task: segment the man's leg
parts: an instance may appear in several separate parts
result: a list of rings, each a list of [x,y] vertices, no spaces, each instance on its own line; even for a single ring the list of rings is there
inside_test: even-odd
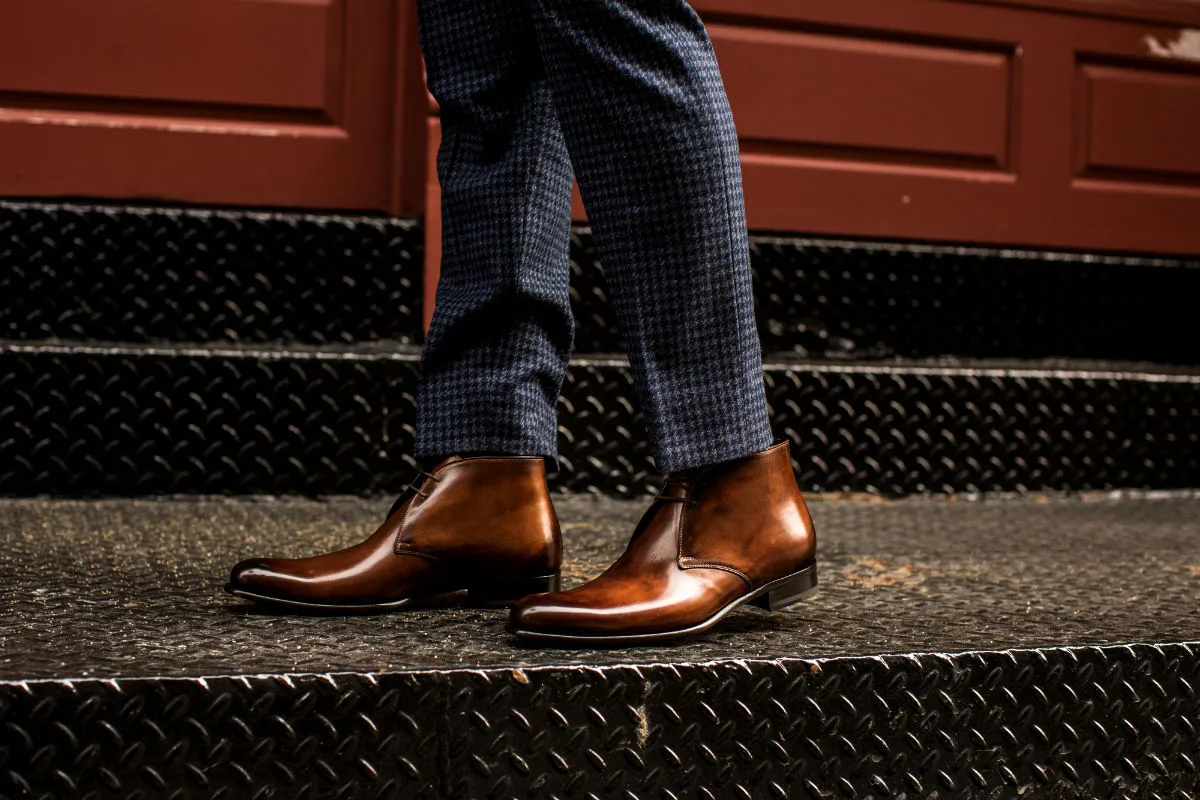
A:
[[[442,138],[437,163],[442,192],[443,246],[435,312],[422,355],[416,434],[417,455],[425,459],[470,452],[556,456],[556,403],[572,346],[573,324],[568,300],[571,166],[542,65],[527,0],[491,0],[485,3],[419,0],[419,26],[429,89],[440,104]]]
[[[754,320],[738,146],[731,112],[705,27],[685,0],[531,0],[540,48],[575,171],[590,218],[661,471],[668,472],[718,462],[765,449],[772,444],[761,371],[760,345]]]
[[[772,445],[752,303],[737,141],[729,108],[706,31],[685,0],[532,0],[541,48],[572,157],[606,268],[661,470],[671,473],[620,558],[599,577],[571,590],[529,596],[514,606],[511,630],[530,641],[601,644],[662,641],[707,630],[743,602],[779,609],[807,596],[816,589],[815,532],[794,477],[787,441]]]
[[[343,550],[303,559],[253,558],[234,566],[227,589],[239,596],[299,612],[400,610],[420,598],[464,588],[478,601],[510,602],[526,594],[556,589],[561,561],[561,533],[546,484],[544,456],[555,456],[555,407],[574,332],[568,302],[568,259],[571,168],[544,76],[526,0],[420,0],[419,23],[430,88],[441,105],[443,139],[437,163],[443,190],[443,259],[435,315],[423,353],[416,450],[428,468],[402,493],[382,525],[364,542]]]

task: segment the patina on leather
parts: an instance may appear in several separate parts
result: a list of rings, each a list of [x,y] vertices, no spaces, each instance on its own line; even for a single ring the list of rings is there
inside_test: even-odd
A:
[[[768,608],[778,608],[803,597],[815,587],[815,530],[792,471],[787,441],[764,451],[711,467],[671,475],[633,533],[625,553],[601,575],[577,589],[530,596],[513,607],[511,631],[528,638],[602,640],[622,637],[667,638],[704,629],[741,602],[752,600]]]
[[[561,561],[560,527],[546,485],[544,460],[538,456],[482,456],[444,459],[405,491],[383,524],[365,541],[347,549],[313,557],[294,559],[259,558],[243,561],[233,568],[227,591],[247,598],[314,610],[383,610],[402,607],[413,600],[463,588],[487,602],[509,602],[532,592],[556,588]]]

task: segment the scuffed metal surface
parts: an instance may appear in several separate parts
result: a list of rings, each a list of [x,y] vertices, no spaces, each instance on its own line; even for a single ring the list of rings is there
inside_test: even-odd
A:
[[[7,609],[0,626],[0,678],[106,677],[164,673],[198,675],[311,671],[324,672],[628,663],[725,658],[834,657],[860,655],[1200,640],[1200,500],[1192,498],[1138,499],[1000,499],[969,502],[927,499],[885,502],[834,500],[811,503],[820,536],[821,590],[813,600],[773,615],[741,609],[712,633],[674,647],[553,651],[521,648],[503,630],[504,610],[465,608],[460,596],[442,597],[426,608],[390,616],[282,617],[232,599],[221,590],[230,565],[247,555],[303,555],[348,545],[368,535],[387,507],[386,501],[5,501],[1,503],[0,608]],[[577,584],[602,570],[620,551],[645,503],[574,496],[556,500],[566,530],[566,584]]]
[[[465,609],[455,596],[411,613],[364,617],[281,617],[250,610],[218,591],[229,562],[249,552],[303,553],[353,541],[378,519],[383,501],[7,501],[0,504],[0,609],[0,724],[0,797],[343,798],[922,798],[978,800],[1005,798],[1186,798],[1198,791],[1200,662],[1198,505],[1195,497],[986,498],[982,501],[839,499],[812,503],[822,545],[822,591],[811,601],[773,617],[745,611],[711,634],[672,648],[555,651],[518,648],[501,630],[504,611]],[[574,496],[557,501],[567,528],[568,584],[593,574],[617,552],[643,504]]]

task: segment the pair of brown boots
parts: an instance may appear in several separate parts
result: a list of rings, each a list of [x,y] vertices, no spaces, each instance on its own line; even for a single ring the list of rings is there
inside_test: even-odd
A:
[[[466,589],[472,602],[514,603],[509,630],[524,639],[554,643],[618,644],[657,641],[705,631],[744,601],[775,611],[816,591],[815,531],[792,472],[787,441],[766,450],[710,467],[672,474],[637,526],[623,555],[599,577],[569,591],[558,591],[562,549],[560,528],[546,485],[542,457],[448,457],[410,486],[382,526],[365,542],[338,552],[302,559],[250,559],[233,568],[228,590],[238,596],[301,610],[362,612],[398,609],[430,596]]]

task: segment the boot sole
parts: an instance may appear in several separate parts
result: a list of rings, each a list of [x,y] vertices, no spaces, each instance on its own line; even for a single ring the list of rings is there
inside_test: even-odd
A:
[[[800,570],[770,582],[737,598],[697,625],[682,629],[636,634],[616,634],[612,635],[582,634],[578,635],[524,630],[510,625],[507,629],[521,640],[548,644],[620,646],[662,642],[699,634],[707,631],[718,623],[739,606],[748,603],[773,612],[794,604],[813,595],[817,590],[817,569],[814,563]]]
[[[510,606],[525,596],[532,594],[557,591],[560,585],[560,573],[514,580],[475,582],[455,588],[447,588],[434,593],[413,596],[380,603],[356,604],[320,603],[278,596],[260,594],[232,585],[226,585],[225,590],[232,595],[266,605],[311,614],[335,613],[350,614],[386,613],[400,610],[419,602],[455,591],[467,591],[469,605],[496,607]]]

